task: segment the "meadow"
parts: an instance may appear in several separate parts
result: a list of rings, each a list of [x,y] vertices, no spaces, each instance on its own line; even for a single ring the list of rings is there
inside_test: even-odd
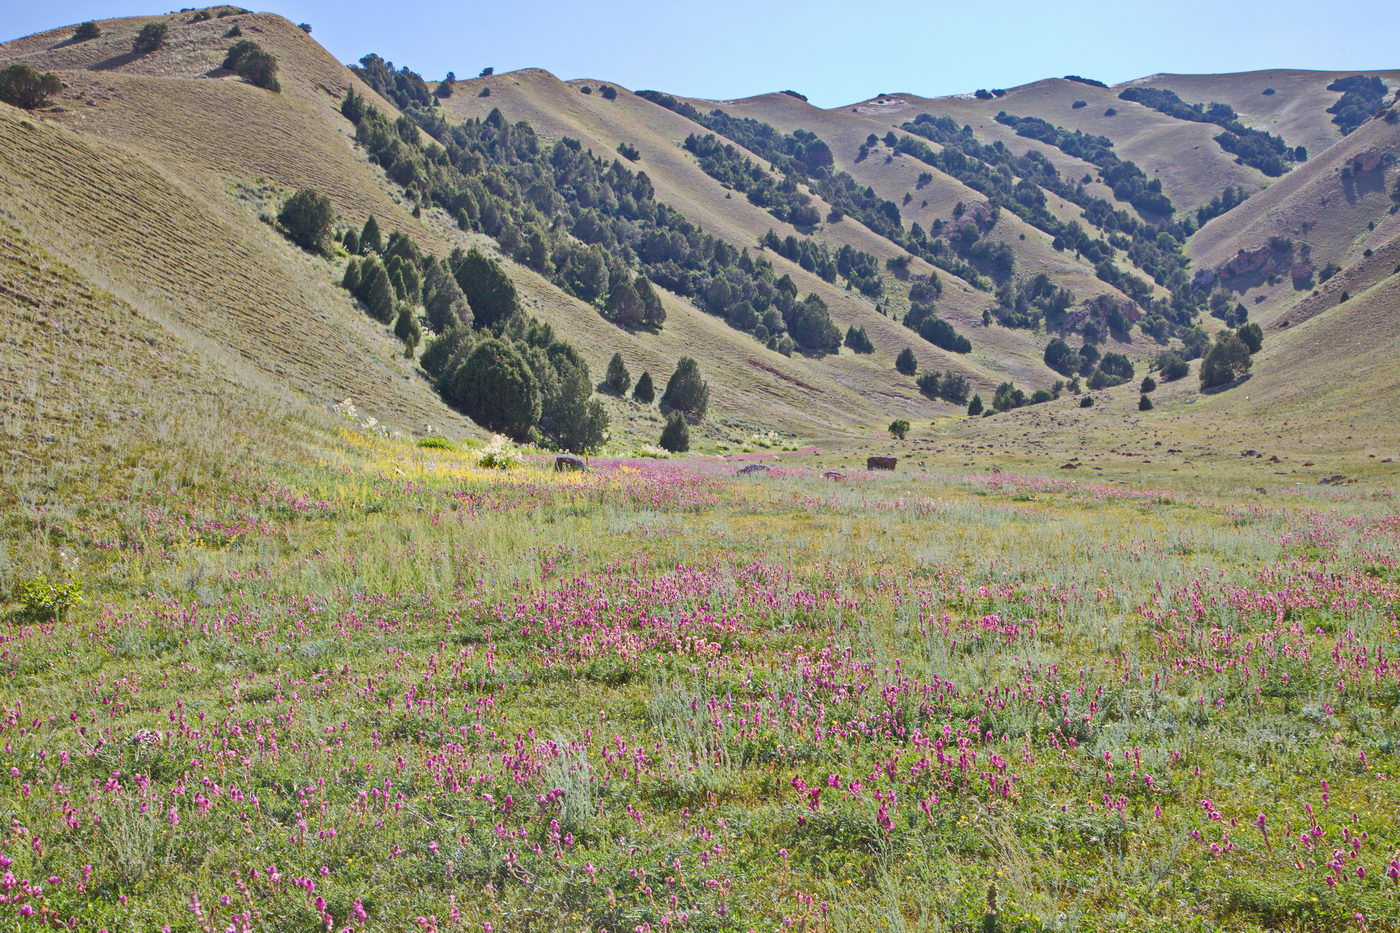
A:
[[[151,460],[121,486],[54,484],[6,522],[0,586],[16,595],[0,628],[0,928],[128,931],[377,930],[1383,930],[1400,928],[1400,627],[1400,517],[1391,493],[1358,486],[1148,486],[1089,477],[944,472],[836,475],[774,457],[767,473],[740,477],[726,460],[595,460],[589,473],[553,474],[544,456],[489,470],[474,450],[423,448],[351,427],[301,426],[284,448],[254,440],[238,456]]]

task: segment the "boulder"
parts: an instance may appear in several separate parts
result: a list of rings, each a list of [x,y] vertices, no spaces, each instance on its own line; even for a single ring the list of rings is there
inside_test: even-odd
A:
[[[878,470],[895,471],[898,458],[892,456],[871,456],[867,458],[867,470]]]
[[[558,455],[555,460],[554,469],[559,472],[583,471],[587,471],[587,466],[584,460],[578,457],[567,455]]]
[[[767,466],[755,463],[744,466],[737,471],[737,475],[751,475],[766,474],[771,471]]]

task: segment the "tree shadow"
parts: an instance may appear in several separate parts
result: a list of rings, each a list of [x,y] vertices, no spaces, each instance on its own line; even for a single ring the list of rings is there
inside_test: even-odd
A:
[[[113,70],[122,67],[135,61],[142,57],[141,53],[130,51],[109,58],[90,66],[90,70],[100,71]]]
[[[1217,386],[1201,389],[1201,394],[1206,395],[1216,395],[1235,388],[1244,384],[1252,378],[1253,373],[1246,373],[1245,375],[1234,381]]]

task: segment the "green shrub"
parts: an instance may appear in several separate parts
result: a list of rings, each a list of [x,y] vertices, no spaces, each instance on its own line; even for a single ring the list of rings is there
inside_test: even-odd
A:
[[[1149,396],[1145,394],[1140,396],[1138,408],[1139,411],[1145,411],[1152,410],[1154,406]]]
[[[68,582],[58,583],[50,582],[44,574],[22,584],[19,595],[23,615],[34,622],[63,621],[71,610],[84,601],[83,587],[80,581],[70,578]]]
[[[61,79],[55,74],[50,72],[39,72],[30,66],[22,63],[17,63],[0,70],[0,100],[13,106],[28,110],[33,110],[48,104],[50,98],[61,90],[63,86]]]
[[[278,215],[278,220],[291,240],[309,251],[323,254],[332,231],[334,216],[331,204],[327,197],[313,190],[303,188],[287,199]]]
[[[655,395],[653,383],[652,379],[648,371],[644,371],[639,378],[633,391],[633,399],[642,404],[649,405],[654,401]]]
[[[904,419],[898,419],[891,422],[888,428],[889,432],[894,438],[904,440],[911,427],[910,422]]]
[[[1081,399],[1079,407],[1084,408],[1092,407],[1094,403],[1093,397],[1089,395],[1086,395]]]
[[[1248,373],[1251,365],[1249,347],[1237,334],[1232,333],[1219,338],[1207,353],[1203,361],[1200,373],[1200,382],[1202,389],[1207,389],[1225,386],[1238,380]]]
[[[143,26],[133,41],[133,52],[138,55],[148,54],[157,50],[164,46],[168,31],[168,27],[165,23],[157,22]]]
[[[95,21],[86,21],[78,26],[70,41],[75,42],[87,41],[99,37],[102,31]]]
[[[968,406],[967,412],[969,416],[977,416],[983,414],[984,406],[979,394],[974,394]]]
[[[431,449],[456,450],[455,445],[445,438],[439,435],[430,435],[417,440],[417,446],[421,448]]]
[[[615,352],[609,363],[603,384],[605,390],[615,395],[620,396],[624,395],[632,383],[632,378],[625,365],[620,353]]]

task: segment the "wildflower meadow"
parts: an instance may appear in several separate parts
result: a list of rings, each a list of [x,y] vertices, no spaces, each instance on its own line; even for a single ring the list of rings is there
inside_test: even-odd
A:
[[[548,458],[420,447],[345,431],[335,455],[250,462],[197,489],[156,483],[139,495],[95,498],[13,533],[7,566],[19,598],[0,629],[0,929],[138,931],[686,931],[1393,930],[1400,926],[1400,515],[1392,495],[1358,487],[1186,488],[1003,474],[827,472],[774,459],[765,473],[742,477],[723,459],[595,460],[586,473],[553,473]]]

